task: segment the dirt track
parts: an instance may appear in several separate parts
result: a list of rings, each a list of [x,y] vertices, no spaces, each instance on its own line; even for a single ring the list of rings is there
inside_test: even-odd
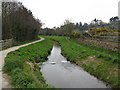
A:
[[[4,60],[8,53],[15,50],[20,49],[18,48],[23,47],[31,44],[45,40],[46,39],[42,38],[41,39],[33,42],[22,45],[9,48],[5,50],[1,51],[0,52],[0,90],[3,88],[12,88],[14,87],[10,85],[9,80],[10,77],[2,72],[2,68],[4,64]]]

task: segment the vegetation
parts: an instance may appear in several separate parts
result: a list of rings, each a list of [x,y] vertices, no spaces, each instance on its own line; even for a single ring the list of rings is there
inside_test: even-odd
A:
[[[14,42],[13,41],[12,46],[9,47],[5,46],[7,47],[2,47],[2,49],[0,51],[3,50],[7,49],[14,46],[17,46],[25,44],[38,40],[40,40],[40,38],[36,38],[36,39],[24,42]]]
[[[41,29],[39,34],[42,35],[51,35],[64,36],[68,36],[72,37],[75,35],[72,33],[76,31],[81,33],[77,34],[77,38],[80,37],[80,34],[83,33],[88,30],[96,28],[95,29],[99,28],[98,29],[100,28],[101,29],[105,28],[104,29],[111,32],[111,29],[113,32],[113,30],[117,32],[119,31],[119,29],[118,25],[120,22],[118,17],[117,16],[115,17],[110,18],[110,19],[109,23],[104,22],[101,20],[96,19],[96,18],[93,20],[88,24],[89,23],[84,23],[80,22],[74,23],[69,20],[65,20],[63,25],[62,25],[59,27],[47,28]]]
[[[107,36],[115,33],[117,31],[113,30],[112,30],[104,28],[96,28],[88,30],[88,32],[86,32],[92,36],[92,37],[96,37],[97,36],[98,37],[103,36]]]
[[[11,82],[15,87],[20,88],[43,88],[50,87],[46,85],[44,78],[43,78],[38,66],[36,63],[43,62],[45,61],[47,56],[48,56],[53,44],[53,41],[57,41],[61,46],[62,50],[62,54],[69,60],[72,62],[73,62],[82,67],[91,74],[106,82],[113,87],[118,87],[120,86],[120,82],[118,80],[119,77],[118,72],[119,71],[118,64],[120,63],[119,56],[120,58],[120,53],[110,50],[103,48],[96,47],[87,45],[82,43],[80,43],[75,39],[69,37],[57,36],[42,36],[46,38],[47,39],[41,42],[24,47],[17,50],[9,53],[5,59],[5,64],[3,70],[6,73],[11,76]]]
[[[23,42],[32,40],[37,38],[40,28],[41,30],[42,23],[32,15],[32,12],[23,6],[22,3],[18,2],[2,2],[2,38],[3,40],[8,39],[13,39],[15,43],[16,42]]]
[[[103,38],[99,38],[97,37],[104,36],[109,36],[107,40],[111,39],[110,37],[112,37],[113,41],[118,43],[119,26],[118,25],[120,22],[119,18],[117,16],[115,17],[110,18],[110,19],[109,23],[106,23],[101,20],[96,19],[96,18],[89,23],[81,23],[83,22],[74,23],[69,20],[65,20],[64,24],[59,27],[50,28],[46,28],[42,29],[42,24],[40,20],[35,18],[32,13],[32,12],[22,5],[22,3],[18,2],[2,2],[2,40],[11,39],[13,40],[13,46],[24,44],[37,39],[38,35],[38,34],[43,35],[50,35],[48,36],[42,36],[46,38],[46,40],[24,47],[21,48],[15,51],[10,52],[5,59],[5,64],[3,68],[4,73],[6,73],[11,76],[11,84],[15,86],[17,88],[47,88],[52,87],[47,85],[39,69],[40,69],[37,63],[46,61],[47,57],[48,56],[53,44],[53,41],[57,41],[61,46],[62,50],[62,54],[69,60],[84,68],[87,71],[98,78],[103,80],[109,84],[113,87],[115,87],[120,88],[120,82],[119,78],[120,76],[118,72],[119,72],[118,64],[120,64],[120,52],[115,52],[119,50],[114,51],[103,48],[87,45],[83,43],[80,43],[76,38],[83,40],[87,39],[85,38],[91,39],[91,37],[95,39],[99,39],[103,40]],[[88,36],[89,34],[89,37],[85,37]]]
[[[112,50],[118,52],[120,52],[119,50],[119,46],[118,45],[120,44],[116,43],[119,41],[113,42],[102,40],[95,39],[97,40],[89,38],[84,39],[80,38],[79,39],[78,38],[79,42],[92,46],[98,46],[96,47],[106,48],[107,51],[107,49]]]
[[[36,38],[36,39],[24,42],[15,42],[14,41],[13,46],[17,46],[25,44],[38,40],[40,40],[40,38]]]
[[[46,61],[47,56],[48,56],[50,51],[52,47],[52,41],[48,39],[47,39],[45,40],[44,41],[33,44],[32,44],[28,46],[23,47],[15,51],[10,52],[5,59],[5,64],[3,68],[3,71],[9,75],[11,76],[11,84],[15,86],[17,88],[48,88],[52,86],[48,86],[45,82],[44,78],[43,78],[41,73],[37,64],[37,62]]]
[[[62,53],[66,58],[72,62],[77,63],[75,64],[79,65],[85,69],[85,70],[94,75],[100,79],[104,80],[106,82],[112,86],[113,87],[119,87],[120,85],[120,81],[118,81],[119,77],[118,72],[119,71],[118,64],[120,63],[119,56],[120,58],[120,53],[110,50],[109,50],[102,48],[86,45],[78,42],[74,39],[71,39],[68,37],[50,36],[52,37],[48,37],[50,38],[60,43],[60,44],[62,48]]]

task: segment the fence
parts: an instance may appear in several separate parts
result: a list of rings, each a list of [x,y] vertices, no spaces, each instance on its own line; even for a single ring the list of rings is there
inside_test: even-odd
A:
[[[8,39],[4,40],[0,40],[0,50],[11,47],[13,44],[13,39]]]

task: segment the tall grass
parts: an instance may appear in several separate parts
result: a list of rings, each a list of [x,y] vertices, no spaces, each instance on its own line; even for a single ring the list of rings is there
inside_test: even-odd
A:
[[[119,60],[120,54],[119,52],[118,52],[103,48],[92,46],[87,45],[82,43],[80,43],[75,39],[71,39],[68,37],[50,36],[52,37],[48,37],[59,42],[61,46],[63,51],[62,51],[63,53],[68,55],[68,54],[69,54],[71,55],[69,55],[71,58],[75,56],[77,56],[81,59],[84,59],[89,56],[94,55],[95,55],[99,58],[103,58],[110,61],[114,63],[120,63],[120,58]],[[73,53],[71,54],[70,53]]]
[[[12,84],[17,88],[46,88],[51,86],[48,86],[45,82],[44,78],[43,78],[38,66],[36,65],[36,61],[37,63],[42,61],[46,61],[47,56],[48,56],[50,51],[52,48],[53,43],[52,40],[46,39],[46,40],[33,44],[23,47],[15,51],[10,52],[5,59],[5,64],[3,68],[4,73],[6,73],[10,75],[11,77],[11,84]],[[29,63],[31,64],[28,64]]]
[[[118,64],[120,63],[120,58],[119,60],[120,55],[119,53],[114,51],[105,49],[106,48],[101,48],[80,43],[76,40],[75,39],[71,39],[68,37],[52,36],[48,38],[52,38],[50,39],[57,41],[61,46],[62,50],[62,54],[69,60],[73,62],[82,67],[91,74],[99,78],[100,79],[101,79],[113,87],[120,87],[120,81],[118,80],[119,78],[118,72],[119,72]]]
[[[53,41],[57,41],[61,46],[62,50],[62,54],[69,60],[72,62],[73,62],[82,67],[91,74],[106,82],[113,87],[120,87],[120,82],[118,76],[119,78],[118,71],[118,63],[120,63],[120,62],[119,58],[120,54],[116,52],[102,48],[91,46],[86,45],[78,42],[78,41],[74,39],[70,39],[69,37],[57,36],[42,36],[47,39],[41,42],[30,45],[19,49],[15,51],[9,53],[5,59],[5,65],[3,69],[4,72],[8,74],[12,77],[12,84],[19,88],[35,88],[48,87],[45,83],[45,81],[43,77],[42,76],[41,72],[39,72],[39,67],[34,63],[43,62],[44,62],[49,54],[50,50],[52,49]],[[27,62],[32,62],[33,64],[32,68],[31,69],[31,65],[27,64]],[[37,81],[35,78],[35,77],[38,79]]]

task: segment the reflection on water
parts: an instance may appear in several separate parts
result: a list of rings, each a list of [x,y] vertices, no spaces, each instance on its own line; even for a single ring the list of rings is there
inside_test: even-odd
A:
[[[81,68],[74,64],[73,64],[66,60],[66,58],[61,55],[61,49],[58,45],[54,45],[52,50],[50,56],[48,56],[48,61],[43,63],[43,65],[41,67],[41,71],[47,83],[48,84],[56,87],[57,88],[107,88],[107,86],[102,82],[93,76],[92,76],[85,71]]]

